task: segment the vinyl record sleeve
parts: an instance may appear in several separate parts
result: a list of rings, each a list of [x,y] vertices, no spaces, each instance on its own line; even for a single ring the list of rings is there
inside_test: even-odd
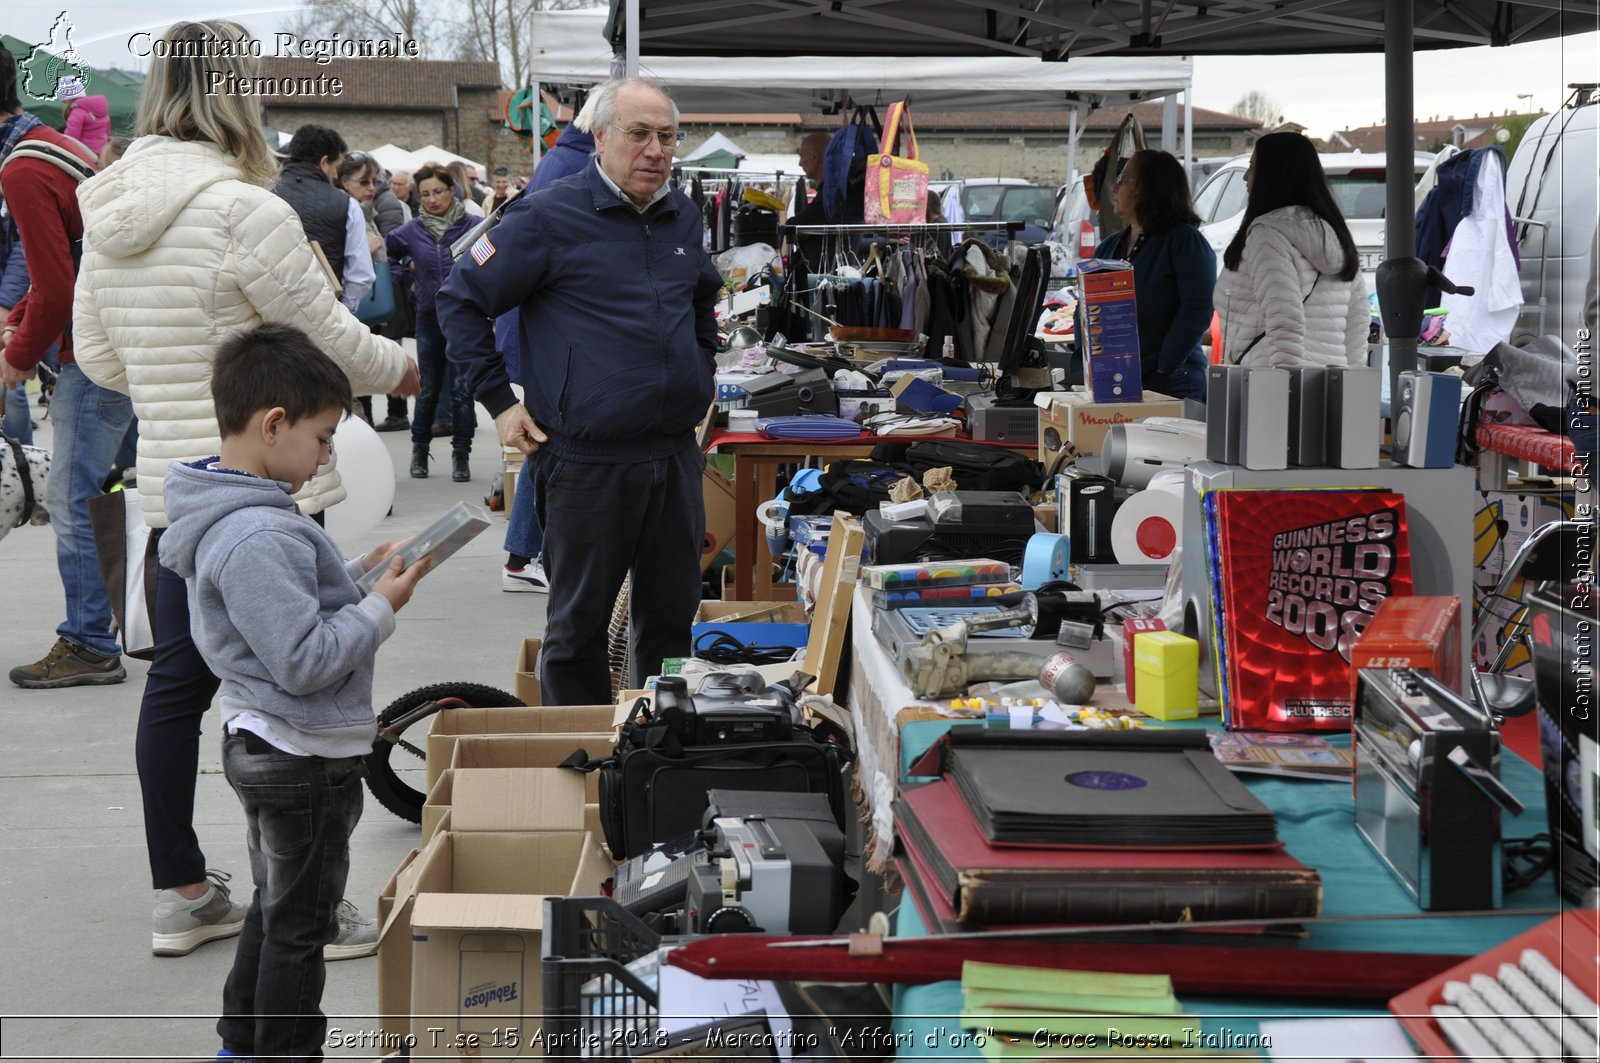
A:
[[[1246,491],[1215,491],[1206,501],[1214,507],[1221,628],[1219,636],[1227,726],[1238,729],[1348,731],[1352,714],[1349,668],[1350,650],[1385,597],[1413,593],[1404,496],[1384,491]]]
[[[948,775],[993,845],[1072,845],[1095,847],[1201,848],[1276,845],[1275,816],[1204,748],[992,748],[956,745],[950,749]]]

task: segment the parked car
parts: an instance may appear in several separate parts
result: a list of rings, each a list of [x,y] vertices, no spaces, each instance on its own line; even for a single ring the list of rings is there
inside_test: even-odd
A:
[[[1051,242],[1067,246],[1072,258],[1091,258],[1100,240],[1097,212],[1090,208],[1085,188],[1081,180],[1063,188],[1052,226]]]
[[[1050,235],[1056,210],[1054,189],[1034,185],[1018,179],[994,179],[963,181],[959,193],[963,211],[963,220],[978,231],[984,222],[1021,222],[1024,226],[1015,238],[1030,246],[1045,241]]]
[[[1562,109],[1537,119],[1527,128],[1507,171],[1507,199],[1520,252],[1523,307],[1513,331],[1512,342],[1519,344],[1541,334],[1559,334],[1571,342],[1582,316],[1600,208],[1600,176],[1597,172],[1600,108],[1592,85],[1580,87]]]
[[[1346,220],[1360,255],[1362,271],[1373,273],[1385,257],[1386,157],[1383,153],[1321,154],[1321,159],[1335,202]],[[1210,177],[1195,196],[1195,210],[1201,221],[1200,231],[1215,250],[1219,260],[1236,233],[1245,211],[1248,195],[1244,178],[1251,156],[1243,155],[1228,161]],[[1433,160],[1432,154],[1417,152],[1413,158],[1413,182],[1421,178]]]

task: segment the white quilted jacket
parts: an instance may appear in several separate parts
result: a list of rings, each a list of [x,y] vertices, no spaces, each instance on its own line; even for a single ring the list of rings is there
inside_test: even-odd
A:
[[[124,158],[78,187],[85,229],[73,318],[75,356],[84,373],[98,385],[130,395],[139,424],[138,475],[146,522],[154,529],[167,526],[161,491],[169,463],[218,453],[221,440],[210,393],[211,361],[218,342],[265,321],[293,325],[307,332],[349,375],[356,394],[386,393],[398,385],[408,361],[398,344],[375,336],[337,301],[291,207],[269,190],[246,182],[230,157],[211,145],[153,137],[138,141]],[[295,496],[304,512],[317,513],[346,497],[331,462]]]
[[[1221,269],[1214,290],[1214,304],[1221,318],[1225,362],[1250,366],[1291,366],[1366,365],[1370,315],[1365,284],[1360,273],[1350,282],[1337,278],[1344,258],[1333,228],[1304,206],[1292,206],[1265,213],[1251,223],[1237,271]]]

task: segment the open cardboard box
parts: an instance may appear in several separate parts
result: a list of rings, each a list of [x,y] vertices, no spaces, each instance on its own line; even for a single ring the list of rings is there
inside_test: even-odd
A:
[[[538,828],[582,829],[602,838],[603,834],[596,795],[597,773],[582,777],[569,770],[545,768],[470,768],[461,770],[448,768],[430,791],[422,811],[422,838],[424,845],[440,830],[525,830]],[[573,817],[565,810],[576,807],[581,814]],[[465,785],[457,786],[458,774]]]
[[[796,600],[782,601],[730,601],[709,600],[701,602],[693,623],[706,623],[733,618],[740,623],[808,623],[809,619],[802,604]]]
[[[474,984],[459,980],[472,973],[470,953],[509,948],[511,941],[498,935],[514,931],[533,972],[516,991],[523,1014],[532,1018],[521,1030],[524,1047],[541,1011],[542,989],[538,973],[544,896],[596,895],[613,868],[595,837],[583,830],[441,831],[403,861],[380,897],[378,996],[382,1032],[399,1038],[413,1032],[422,1047],[434,1043],[428,1027],[446,1026],[455,1035],[463,1009],[457,993],[470,993]],[[532,906],[477,905],[472,901],[428,902],[421,911],[433,924],[417,922],[417,902],[431,895],[474,895],[520,895],[532,899]],[[495,1050],[486,1043],[478,1047],[478,1055],[517,1055],[517,1051]],[[506,911],[531,914],[509,919]],[[510,1003],[503,992],[496,1003]],[[515,921],[516,927],[495,925]]]
[[[610,732],[581,734],[484,735],[464,736],[457,741],[449,767],[457,770],[455,785],[459,788],[462,769],[557,769],[575,750],[582,748],[592,756],[606,755],[613,748],[614,738]],[[582,777],[586,800],[591,803],[598,802],[599,772],[590,772]],[[452,808],[460,802],[452,800]]]
[[[1146,391],[1142,402],[1096,402],[1087,389],[1062,392],[1040,392],[1033,400],[1040,409],[1038,457],[1048,468],[1057,458],[1064,442],[1071,442],[1080,454],[1098,454],[1110,427],[1117,424],[1129,424],[1146,417],[1157,416],[1182,417],[1184,413],[1183,400],[1153,392]]]
[[[543,640],[535,638],[524,638],[519,649],[516,667],[514,693],[525,705],[532,706],[540,705],[542,701],[542,690],[538,676],[538,664]]]
[[[596,734],[611,740],[613,706],[552,706],[450,709],[434,714],[427,741],[427,789],[431,791],[439,776],[451,763],[454,747],[460,739],[467,736],[564,734],[581,735],[585,741],[572,743],[567,752],[581,744],[597,755],[603,744],[595,740]],[[552,767],[556,765],[537,764],[519,766]]]

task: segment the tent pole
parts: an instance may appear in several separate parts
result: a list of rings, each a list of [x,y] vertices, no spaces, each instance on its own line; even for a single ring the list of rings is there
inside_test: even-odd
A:
[[[639,77],[640,49],[640,0],[626,0],[625,78]]]
[[[1408,275],[1399,287],[1378,284],[1388,347],[1390,396],[1399,395],[1398,374],[1417,368],[1418,339],[1421,322],[1423,278],[1413,275],[1421,264],[1416,262],[1414,187],[1414,83],[1413,78],[1414,0],[1384,0],[1386,115],[1386,266]],[[1415,308],[1391,304],[1416,302]],[[1407,292],[1414,284],[1419,290]]]
[[[1182,91],[1183,122],[1183,149],[1184,169],[1192,193],[1195,189],[1194,173],[1195,157],[1193,142],[1192,93],[1188,87]]]
[[[1177,122],[1177,100],[1175,94],[1169,93],[1162,98],[1162,129],[1160,145],[1162,150],[1171,154],[1176,152],[1178,145],[1176,128]]]
[[[540,125],[541,125],[542,99],[540,82],[532,80],[531,85],[534,108],[532,146],[532,167],[536,168],[542,158],[543,148]]]
[[[1079,133],[1078,128],[1078,107],[1075,103],[1069,106],[1069,130],[1068,149],[1067,182],[1068,186],[1076,184],[1078,172],[1077,165],[1077,157]]]

